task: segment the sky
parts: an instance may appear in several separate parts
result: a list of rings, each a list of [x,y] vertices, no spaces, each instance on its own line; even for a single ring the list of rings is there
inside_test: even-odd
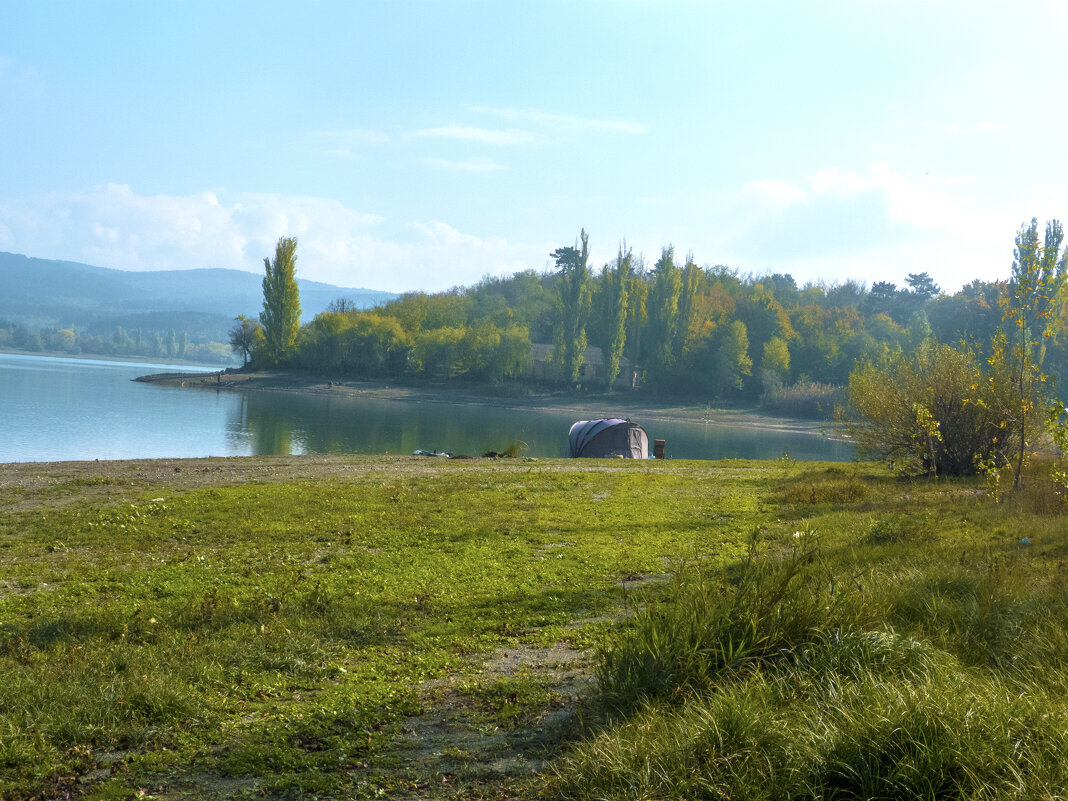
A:
[[[1067,2],[832,0],[805,2],[629,0],[336,1],[0,0],[0,250],[129,270],[220,267],[260,272],[280,235],[298,237],[297,276],[361,289],[437,291],[525,269],[552,270],[551,252],[588,231],[592,266],[598,269],[626,245],[652,266],[665,246],[701,265],[725,265],[746,274],[789,273],[800,283],[903,282],[909,273],[928,272],[945,291],[1010,276],[1015,233],[1031,218],[1068,220]]]

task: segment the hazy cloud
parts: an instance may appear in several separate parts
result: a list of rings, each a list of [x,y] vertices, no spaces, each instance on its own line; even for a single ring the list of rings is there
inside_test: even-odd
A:
[[[948,124],[942,127],[942,133],[951,136],[956,136],[978,134],[986,134],[999,133],[1005,130],[1005,126],[1001,124],[988,121],[982,121],[976,123],[968,124],[954,123]]]
[[[384,132],[375,130],[353,128],[351,129],[321,130],[312,131],[309,135],[315,139],[339,146],[351,146],[361,144],[388,144],[392,138]]]
[[[800,182],[768,179],[746,183],[738,194],[738,200],[760,219],[761,227],[801,214],[832,218],[829,209],[836,207],[847,209],[854,203],[860,208],[867,201],[869,210],[878,205],[885,220],[919,230],[935,229],[944,225],[946,214],[955,214],[955,203],[945,181],[937,181],[925,176],[913,178],[897,172],[881,161],[870,166],[865,173],[834,167],[819,170]]]
[[[324,150],[323,153],[329,156],[345,160],[355,160],[361,158],[361,154],[347,148],[334,148],[332,149]]]
[[[752,199],[762,208],[773,210],[779,210],[805,201],[808,197],[808,192],[800,186],[783,180],[775,179],[765,179],[746,183],[740,193],[743,199]]]
[[[436,290],[477,281],[486,274],[503,274],[543,264],[546,246],[516,245],[496,236],[482,237],[463,233],[441,221],[413,222],[399,227],[404,236],[391,237],[375,234],[384,222],[379,216],[348,208],[336,201],[321,198],[242,193],[229,196],[209,191],[189,196],[139,195],[126,185],[110,184],[82,192],[45,194],[0,202],[0,249],[45,258],[57,258],[122,269],[146,270],[218,267],[260,272],[264,256],[270,255],[279,236],[294,235],[300,240],[298,270],[300,277],[348,286],[399,291],[418,289]]]
[[[389,135],[381,131],[353,128],[353,129],[319,130],[309,132],[308,136],[320,152],[331,157],[346,160],[355,160],[364,157],[366,149],[389,144],[392,140]]]
[[[421,160],[427,165],[440,170],[464,172],[491,172],[503,169],[502,165],[484,158],[474,158],[466,160],[452,160],[433,157],[428,157]]]
[[[581,130],[614,133],[645,134],[649,131],[649,125],[621,120],[604,120],[592,119],[534,109],[496,108],[475,105],[468,108],[471,112],[496,116],[507,120],[530,122],[549,129],[562,130]]]
[[[863,172],[834,167],[818,171],[800,181],[769,179],[747,183],[735,194],[738,222],[735,235],[726,237],[723,243],[731,258],[755,270],[794,272],[799,277],[819,277],[829,280],[860,279],[901,281],[907,273],[928,271],[942,287],[951,291],[977,277],[990,280],[1007,275],[1011,263],[1013,236],[1028,212],[1008,205],[991,205],[988,199],[977,197],[975,182],[970,178],[937,179],[927,175],[906,175],[879,161]]]
[[[409,136],[420,138],[432,138],[449,139],[468,142],[474,142],[499,146],[531,144],[537,140],[536,135],[530,132],[516,129],[499,130],[460,125],[451,125],[412,131]]]
[[[40,96],[44,92],[45,81],[40,72],[34,68],[22,65],[10,58],[0,56],[0,96],[7,94],[16,94],[33,97]]]

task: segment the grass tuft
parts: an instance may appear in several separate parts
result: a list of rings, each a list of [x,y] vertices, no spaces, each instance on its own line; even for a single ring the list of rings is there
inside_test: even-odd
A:
[[[554,797],[582,799],[684,798],[809,799],[844,798],[1060,798],[1068,784],[1068,595],[1058,561],[1065,535],[1044,537],[1044,550],[1029,549],[1010,539],[979,548],[933,517],[902,515],[882,492],[877,516],[828,514],[826,537],[803,525],[790,535],[752,537],[746,555],[736,564],[697,566],[680,573],[668,595],[640,605],[631,623],[601,649],[591,736],[556,762],[546,788]],[[909,484],[907,494],[946,492],[945,484]],[[1020,514],[988,502],[984,515]],[[810,474],[794,485],[820,479]]]

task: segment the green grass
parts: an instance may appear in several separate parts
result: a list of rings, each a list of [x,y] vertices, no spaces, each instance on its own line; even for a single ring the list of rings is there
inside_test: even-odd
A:
[[[1016,497],[996,505],[975,481],[904,480],[874,466],[757,462],[471,461],[430,463],[396,459],[331,482],[251,483],[189,491],[95,482],[65,485],[63,503],[14,492],[0,519],[0,798],[254,797],[675,798],[1057,797],[1065,793],[1068,758],[1068,542],[1063,512],[1046,498]],[[583,649],[595,649],[597,687],[575,690]],[[578,666],[553,666],[546,655],[562,644]]]
[[[552,788],[561,797],[587,799],[692,798],[798,799],[935,798],[1064,798],[1068,789],[1068,540],[1063,512],[1050,516],[1029,511],[1045,504],[1026,494],[1003,506],[976,495],[974,483],[896,480],[810,470],[786,479],[778,493],[784,517],[777,526],[754,529],[745,558],[731,565],[697,562],[680,575],[669,595],[642,604],[631,624],[604,644],[592,714],[598,722],[591,736],[556,763]]]
[[[248,484],[175,493],[151,486],[132,502],[73,501],[0,515],[0,557],[5,567],[0,599],[0,797],[58,794],[109,767],[105,781],[136,790],[157,786],[213,794],[212,786],[282,795],[308,791],[337,795],[394,794],[408,781],[396,744],[406,718],[433,711],[433,693],[421,689],[431,681],[480,677],[485,657],[495,649],[567,642],[580,650],[599,640],[623,602],[620,578],[665,572],[665,561],[694,550],[722,549],[724,559],[737,553],[737,529],[725,516],[750,517],[757,505],[749,487],[762,479],[761,470],[735,470],[728,488],[718,472],[681,476],[659,465],[606,463],[584,466],[466,462],[429,465],[418,474],[386,469],[331,483]],[[555,704],[550,689],[521,676],[467,692],[487,725],[516,726]]]

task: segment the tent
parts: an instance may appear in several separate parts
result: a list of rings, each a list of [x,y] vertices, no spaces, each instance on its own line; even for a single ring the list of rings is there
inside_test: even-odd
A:
[[[645,430],[639,425],[624,419],[612,418],[576,422],[570,429],[569,438],[569,457],[610,458],[615,457],[648,459],[649,438]]]

